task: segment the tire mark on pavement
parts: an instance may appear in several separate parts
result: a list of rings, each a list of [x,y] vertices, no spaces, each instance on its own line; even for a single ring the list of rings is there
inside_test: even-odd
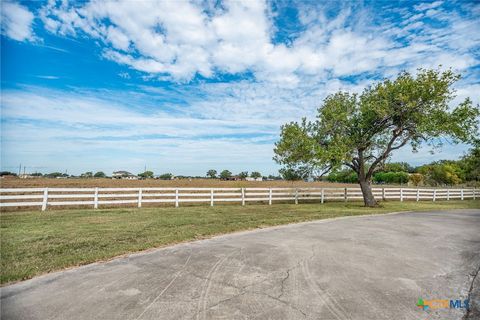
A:
[[[307,283],[314,293],[316,293],[324,305],[336,319],[340,320],[341,319],[352,319],[348,315],[344,309],[328,291],[329,290],[323,290],[318,284],[312,275],[309,266],[308,262],[304,262],[302,265],[302,272]]]
[[[187,259],[183,265],[180,270],[175,273],[172,279],[165,287],[155,298],[143,311],[140,315],[135,318],[135,320],[137,320],[141,318],[162,295],[166,292],[175,281],[183,272],[191,259],[192,253],[191,251]]]
[[[233,251],[217,261],[212,267],[209,271],[202,287],[202,291],[197,305],[196,319],[198,320],[201,313],[203,319],[206,319],[206,313],[207,307],[208,297],[212,282],[216,273],[223,263],[237,251]]]

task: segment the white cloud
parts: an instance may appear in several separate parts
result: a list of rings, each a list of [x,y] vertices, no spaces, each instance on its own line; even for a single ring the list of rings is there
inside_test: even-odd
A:
[[[458,13],[444,12],[441,1],[418,4],[413,12],[403,9],[404,26],[384,24],[378,26],[368,23],[372,18],[366,9],[359,6],[355,10],[345,5],[334,18],[325,16],[323,7],[300,6],[299,18],[304,27],[289,46],[272,41],[277,29],[269,3],[262,1],[226,1],[216,7],[212,3],[181,1],[157,1],[135,2],[127,0],[116,2],[94,0],[84,4],[70,5],[66,3],[57,6],[53,2],[41,9],[40,15],[47,29],[54,32],[76,36],[81,32],[104,42],[103,56],[133,69],[164,79],[169,78],[179,82],[188,82],[198,74],[208,78],[220,73],[231,73],[253,72],[257,80],[268,81],[290,87],[298,85],[305,76],[322,75],[324,81],[329,73],[337,76],[354,75],[379,70],[391,75],[400,68],[414,69],[422,65],[425,60],[447,62],[460,71],[479,63],[477,59],[469,49],[479,44],[473,30],[478,26],[478,21],[459,18]],[[433,14],[435,19],[442,19],[449,25],[443,28],[431,27],[422,21],[423,16]]]
[[[107,30],[107,38],[111,43],[115,49],[126,51],[128,50],[130,43],[129,38],[122,32],[117,28],[109,26]]]
[[[8,37],[18,41],[33,40],[34,36],[32,30],[32,24],[34,19],[34,15],[25,7],[19,4],[8,1],[5,1],[0,4],[1,8],[1,29],[2,33]]]
[[[434,2],[425,2],[414,6],[415,10],[420,11],[424,11],[430,9],[432,9],[438,7],[442,5],[443,1],[436,1]]]
[[[50,80],[55,80],[60,79],[60,77],[51,75],[37,75],[36,77],[38,78]]]

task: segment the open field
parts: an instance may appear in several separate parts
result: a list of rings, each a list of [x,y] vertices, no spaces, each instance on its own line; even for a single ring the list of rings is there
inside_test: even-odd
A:
[[[191,181],[187,179],[171,180],[158,180],[154,179],[138,180],[106,179],[108,178],[98,179],[52,179],[46,178],[30,179],[6,178],[0,180],[0,187],[5,188],[50,187],[109,187],[113,188],[128,187],[209,187],[231,188],[252,187],[346,187],[358,187],[358,184],[346,184],[340,183],[318,182],[292,181],[284,181],[280,180],[276,181],[224,181],[217,179],[192,179]]]
[[[305,204],[297,205],[281,204],[269,206],[262,205],[162,208],[90,210],[60,210],[43,212],[35,211],[1,213],[1,284],[30,278],[43,273],[111,258],[123,254],[167,245],[175,243],[210,237],[214,235],[270,226],[337,217],[370,214],[379,214],[396,211],[406,211],[443,210],[459,208],[480,208],[480,201],[467,200],[443,202],[384,202],[380,208],[365,208],[360,202],[348,203]]]

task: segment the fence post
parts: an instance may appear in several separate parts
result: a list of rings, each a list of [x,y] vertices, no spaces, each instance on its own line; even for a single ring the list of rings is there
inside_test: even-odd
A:
[[[211,191],[210,194],[210,206],[214,207],[212,206],[214,206],[214,190],[213,188],[209,191]]]
[[[477,199],[476,198],[476,189],[474,186],[473,191],[473,200]]]
[[[403,202],[403,188],[400,188],[400,201]]]
[[[138,208],[141,208],[142,204],[142,188],[140,188],[138,194]]]
[[[323,205],[324,201],[324,188],[322,188],[321,191],[321,202]]]
[[[245,204],[245,188],[241,188],[242,205],[243,207]]]
[[[272,205],[272,188],[269,188],[269,205]]]
[[[464,200],[464,189],[461,189],[461,200]]]
[[[385,188],[382,187],[382,201],[385,201],[386,200],[385,193]]]
[[[450,191],[451,190],[447,189],[447,201],[451,200],[450,199]]]
[[[94,209],[98,209],[98,187],[95,188],[94,201]]]
[[[298,188],[295,188],[295,204],[298,204]]]
[[[179,207],[179,193],[178,189],[175,189],[175,207]]]
[[[345,189],[344,187],[344,202],[347,202],[347,192],[348,192],[346,187]]]
[[[40,210],[45,211],[47,209],[48,201],[48,188],[45,188],[44,191],[43,198],[42,209]]]
[[[433,202],[437,201],[436,200],[436,191],[438,190],[434,189],[433,196]]]
[[[417,203],[419,200],[419,190],[417,187],[416,198]]]

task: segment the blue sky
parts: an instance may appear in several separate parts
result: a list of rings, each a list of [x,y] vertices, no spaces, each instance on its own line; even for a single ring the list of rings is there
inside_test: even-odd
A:
[[[73,174],[101,170],[107,173],[122,169],[138,173],[146,166],[156,173],[170,172],[187,175],[204,175],[208,169],[239,171],[259,171],[265,174],[277,174],[278,167],[272,160],[274,143],[278,138],[280,125],[306,116],[311,118],[325,96],[339,90],[358,92],[376,80],[393,77],[401,70],[414,71],[418,68],[452,67],[464,77],[456,86],[458,96],[452,105],[469,96],[477,104],[480,100],[480,5],[474,1],[344,1],[153,1],[116,1],[46,2],[2,1],[1,70],[1,170],[17,170],[19,164],[27,166],[27,171],[49,172],[66,170]],[[420,164],[439,159],[456,159],[469,148],[463,145],[450,145],[433,155],[425,148],[415,154],[406,149],[394,155],[392,160]]]

